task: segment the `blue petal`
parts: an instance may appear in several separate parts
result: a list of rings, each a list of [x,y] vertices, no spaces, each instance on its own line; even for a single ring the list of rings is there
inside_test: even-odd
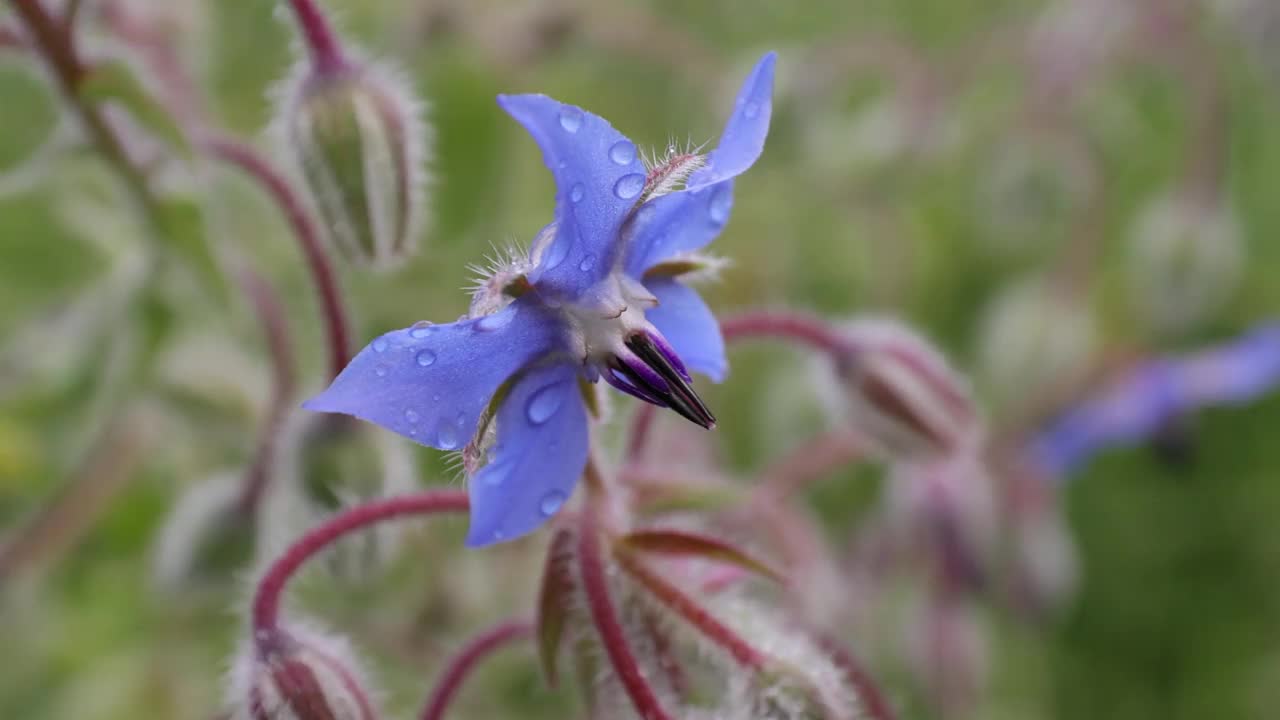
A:
[[[530,280],[570,296],[575,295],[604,276],[612,266],[622,221],[635,204],[644,187],[646,172],[635,145],[603,119],[579,108],[558,102],[544,95],[500,95],[498,103],[526,129],[541,148],[545,164],[552,172],[557,186],[555,215],[558,235],[543,254],[538,266],[530,275]]]
[[[687,185],[689,191],[735,177],[751,167],[762,152],[770,124],[772,105],[772,91],[776,53],[770,52],[762,57],[744,82],[736,99],[734,109],[723,131],[717,148],[709,154],[707,165],[692,175]]]
[[[1182,362],[1180,368],[1181,381],[1195,404],[1242,403],[1256,399],[1280,384],[1280,325],[1264,325],[1222,348],[1198,353]]]
[[[537,358],[555,350],[562,340],[555,319],[538,305],[520,299],[494,315],[443,325],[403,329],[384,334],[362,350],[324,392],[303,404],[307,410],[349,414],[374,423],[423,444],[443,450],[458,450],[472,438],[480,417],[494,392],[505,380]]]
[[[650,267],[675,255],[696,251],[706,246],[718,235],[728,220],[733,206],[733,178],[750,168],[762,153],[771,118],[773,78],[776,54],[770,52],[759,61],[742,86],[717,148],[710,153],[706,165],[690,177],[684,190],[659,197],[647,203],[639,212],[631,236],[625,268],[632,276],[639,277]]]
[[[471,514],[467,545],[475,547],[513,539],[531,532],[560,510],[570,496],[585,467],[588,449],[588,428],[586,412],[578,381],[579,369],[566,363],[533,368],[517,381],[497,412],[497,442],[490,452],[490,462],[470,479]]]
[[[723,381],[727,371],[724,343],[719,324],[707,306],[695,290],[671,278],[657,278],[645,281],[645,285],[658,299],[660,305],[647,311],[646,317],[668,341],[689,369],[703,374],[716,382]]]

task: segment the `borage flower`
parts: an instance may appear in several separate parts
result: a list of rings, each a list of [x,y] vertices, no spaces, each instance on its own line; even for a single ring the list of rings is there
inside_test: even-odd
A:
[[[732,207],[732,179],[750,167],[761,153],[770,121],[774,53],[762,58],[745,81],[717,148],[706,155],[672,150],[659,160],[645,164],[633,143],[599,117],[542,95],[499,96],[499,104],[533,135],[557,184],[555,219],[538,234],[527,256],[517,258],[478,285],[468,317],[446,325],[423,323],[382,335],[359,353],[326,391],[304,405],[311,410],[351,414],[443,451],[462,450],[470,479],[471,519],[467,545],[478,546],[513,538],[533,530],[562,507],[584,469],[588,452],[587,384],[601,378],[625,393],[676,412],[704,428],[714,427],[714,417],[691,387],[690,369],[719,382],[727,370],[718,322],[696,292],[678,277],[702,265],[694,254],[721,232]]]

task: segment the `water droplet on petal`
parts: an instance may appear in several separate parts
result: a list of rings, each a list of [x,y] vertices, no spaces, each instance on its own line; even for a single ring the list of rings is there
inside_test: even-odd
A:
[[[708,213],[711,221],[718,225],[722,225],[728,220],[732,204],[732,193],[729,187],[723,186],[718,186],[714,190],[708,206]]]
[[[559,123],[564,130],[570,133],[576,133],[582,125],[583,119],[583,113],[580,109],[570,106],[562,106],[560,110],[559,119]]]
[[[467,417],[465,412],[459,412],[456,417],[455,421],[458,427],[461,428],[465,427]]]
[[[557,490],[552,490],[547,493],[541,498],[539,507],[541,512],[544,516],[548,517],[556,513],[563,505],[567,497],[564,492]]]
[[[434,323],[425,320],[417,322],[413,325],[410,332],[410,336],[415,339],[422,339],[431,333],[434,328]]]
[[[446,423],[442,423],[437,432],[437,445],[440,449],[447,450],[452,450],[458,448],[458,437],[457,432],[453,425]]]
[[[760,108],[759,104],[755,102],[747,102],[743,109],[744,116],[748,119],[753,119],[758,115]]]
[[[379,377],[386,377],[389,372],[389,367],[385,364],[378,364],[374,370],[375,374]]]
[[[636,157],[636,148],[634,144],[627,140],[621,140],[613,145],[609,151],[609,156],[612,161],[617,164],[623,166],[627,165],[634,161]]]
[[[388,342],[384,337],[380,337],[373,341],[372,346],[375,352],[381,353],[386,351],[388,347]]]
[[[416,359],[418,365],[424,367],[432,365],[436,359],[436,354],[430,350],[423,350],[417,354]]]
[[[544,256],[541,261],[541,266],[543,270],[550,270],[558,266],[564,261],[568,254],[571,242],[563,241],[558,237],[552,240]]]
[[[588,271],[594,266],[596,258],[591,254],[586,254],[579,264],[579,269],[582,271]]]
[[[628,200],[632,199],[638,196],[643,189],[645,184],[645,176],[642,174],[628,174],[620,178],[615,184],[613,189],[614,193],[619,199]]]
[[[558,384],[551,384],[537,391],[530,397],[526,410],[529,421],[535,425],[540,425],[546,422],[560,409],[563,399],[563,393],[559,392]]]
[[[585,189],[583,183],[575,183],[570,190],[570,198],[571,202],[576,203],[581,201],[585,194]]]
[[[434,403],[439,403],[441,399],[441,395],[437,394],[432,396],[434,397],[432,398]]]
[[[501,312],[484,316],[475,323],[475,330],[485,332],[500,329],[511,323],[516,314],[515,310],[508,312]]]
[[[417,423],[420,419],[420,414],[416,411],[411,409],[407,409],[404,414],[406,421],[411,424]]]

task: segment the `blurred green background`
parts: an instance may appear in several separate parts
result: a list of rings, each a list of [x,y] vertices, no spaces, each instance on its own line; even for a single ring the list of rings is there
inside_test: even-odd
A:
[[[712,249],[733,264],[705,293],[715,310],[785,304],[832,315],[893,312],[933,337],[973,379],[994,428],[1016,439],[1038,419],[1105,375],[1111,361],[1207,346],[1276,315],[1280,302],[1280,44],[1280,7],[1270,0],[1204,2],[1075,0],[862,0],[789,4],[765,0],[560,2],[329,0],[342,28],[372,55],[403,65],[426,102],[435,140],[428,226],[416,257],[392,273],[344,270],[361,340],[423,318],[448,319],[466,310],[467,265],[514,239],[527,242],[549,217],[553,189],[534,144],[493,102],[497,92],[542,92],[601,114],[644,147],[715,138],[742,74],[765,49],[780,52],[773,126],[763,159],[739,181],[733,220]],[[266,397],[266,351],[243,301],[218,302],[178,269],[139,308],[119,301],[121,278],[137,275],[142,228],[96,158],[82,147],[40,74],[19,49],[0,49],[0,543],[17,538],[46,503],[73,498],[46,538],[0,575],[0,717],[25,719],[216,718],[226,669],[240,634],[246,567],[194,588],[158,588],[153,572],[159,530],[184,488],[247,463]],[[990,642],[989,677],[973,718],[1274,718],[1280,699],[1280,396],[1245,407],[1211,410],[1187,421],[1190,460],[1169,463],[1146,446],[1107,452],[1063,486],[1062,500],[1081,569],[1076,590],[1047,619],[1029,624],[994,606],[981,614]],[[410,716],[443,656],[483,623],[532,607],[541,537],[481,552],[461,551],[462,520],[409,532],[413,546],[359,579],[309,578],[302,603],[367,652],[396,717]],[[162,17],[220,124],[268,148],[269,91],[292,64],[292,33],[272,1],[130,3],[136,13]],[[309,282],[284,223],[248,182],[222,168],[201,164],[163,180],[205,210],[197,232],[266,274],[286,300],[305,393],[320,389],[324,355]],[[736,350],[731,380],[708,391],[729,465],[747,471],[812,433],[823,420],[800,363],[773,348]],[[465,691],[458,717],[568,717],[574,698],[544,690],[531,654],[523,648],[496,657]],[[1194,230],[1201,213],[1220,213],[1227,237],[1187,260],[1140,253],[1143,219],[1189,187],[1212,201],[1172,224]],[[877,505],[880,473],[856,467],[822,484],[813,495],[833,538],[847,537]],[[891,642],[846,638],[864,651],[907,717],[932,717]],[[1160,310],[1178,299],[1158,273],[1183,261],[1208,298],[1169,321]],[[416,448],[410,457],[426,482],[458,484],[436,453]],[[86,2],[86,46],[103,55],[121,52]]]

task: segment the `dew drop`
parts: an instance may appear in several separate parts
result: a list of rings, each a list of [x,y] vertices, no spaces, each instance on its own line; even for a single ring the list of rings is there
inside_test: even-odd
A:
[[[556,513],[563,505],[567,498],[564,492],[557,490],[552,490],[547,493],[541,498],[539,507],[541,512],[544,516],[548,517]]]
[[[411,409],[407,409],[404,414],[405,418],[408,423],[413,424],[417,423],[420,419],[420,414],[416,411]]]
[[[575,183],[570,190],[570,198],[571,202],[576,203],[581,201],[585,194],[585,189],[583,183]]]
[[[464,428],[466,424],[467,417],[465,412],[459,412],[456,417],[456,423],[459,428]]]
[[[434,397],[432,398],[433,402],[438,404],[441,399],[441,395],[437,394],[432,396]]]
[[[417,322],[413,325],[410,332],[410,336],[415,339],[422,339],[431,333],[434,328],[434,323],[425,320]]]
[[[423,350],[417,354],[416,359],[418,365],[424,367],[432,365],[436,359],[436,354],[430,350]]]
[[[372,346],[375,352],[381,353],[386,351],[388,347],[388,341],[384,337],[380,337],[373,341]]]
[[[563,242],[558,237],[552,240],[541,262],[542,270],[551,270],[560,265],[568,255],[570,242]]]
[[[620,178],[615,184],[613,190],[614,194],[620,199],[625,200],[631,200],[638,196],[643,189],[645,184],[645,176],[642,174],[628,174]]]
[[[514,319],[516,312],[511,311],[507,312],[500,312],[482,317],[475,324],[475,330],[485,332],[501,329],[507,325]]]
[[[385,364],[378,364],[375,368],[375,374],[379,377],[386,377],[389,372],[389,367]]]
[[[579,269],[582,271],[588,271],[594,266],[596,258],[591,254],[586,254],[579,264]]]
[[[755,102],[747,102],[743,109],[744,118],[753,119],[758,115],[760,108],[759,104]]]
[[[446,423],[442,423],[437,432],[437,445],[440,449],[447,450],[452,450],[458,448],[458,439],[457,432],[453,425]]]
[[[580,109],[570,106],[563,106],[560,110],[559,119],[559,123],[564,130],[570,133],[577,133],[583,122],[583,113]]]
[[[626,140],[621,140],[613,145],[609,151],[609,158],[616,164],[622,166],[628,165],[634,161],[636,157],[636,148],[634,144]]]
[[[728,187],[720,186],[714,190],[708,206],[708,213],[711,221],[719,225],[724,223],[728,220],[732,204],[732,196],[731,191]]]
[[[560,409],[563,399],[563,394],[559,392],[556,384],[551,384],[537,391],[530,397],[526,410],[529,421],[535,425],[540,425],[548,421]]]

